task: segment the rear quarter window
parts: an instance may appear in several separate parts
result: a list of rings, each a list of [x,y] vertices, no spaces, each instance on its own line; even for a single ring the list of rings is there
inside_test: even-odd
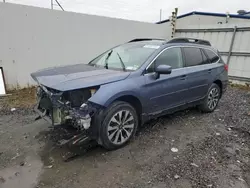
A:
[[[214,52],[213,51],[208,49],[204,49],[205,53],[206,53],[208,58],[211,63],[215,63],[219,60],[219,56]]]

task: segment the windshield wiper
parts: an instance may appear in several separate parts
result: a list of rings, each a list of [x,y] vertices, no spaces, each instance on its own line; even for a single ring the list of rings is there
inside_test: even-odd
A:
[[[118,56],[123,69],[123,71],[126,71],[126,68],[124,63],[121,57],[117,51],[117,54]]]
[[[108,60],[111,55],[113,52],[113,50],[111,50],[108,54],[105,60],[105,63],[104,68],[108,69]]]

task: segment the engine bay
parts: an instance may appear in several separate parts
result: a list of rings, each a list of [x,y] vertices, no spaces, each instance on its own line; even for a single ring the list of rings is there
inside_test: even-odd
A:
[[[63,92],[56,91],[52,89],[41,86],[37,87],[37,95],[38,99],[37,110],[35,111],[39,111],[39,115],[51,120],[50,124],[51,123],[54,125],[70,124],[71,125],[78,130],[86,130],[90,128],[91,122],[91,118],[94,114],[97,108],[87,100],[96,92],[98,88],[87,88],[69,91]]]

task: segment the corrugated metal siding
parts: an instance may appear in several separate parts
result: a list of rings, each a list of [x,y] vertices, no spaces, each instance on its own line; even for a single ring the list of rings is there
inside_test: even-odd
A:
[[[233,33],[231,32],[177,32],[175,36],[178,37],[187,37],[203,39],[210,41],[210,43],[220,51],[224,51],[222,52],[228,51],[230,46],[231,40]]]
[[[175,36],[178,37],[188,37],[204,39],[210,41],[212,45],[220,51],[223,52],[229,52],[229,50],[233,34],[233,32],[177,32]],[[229,64],[229,75],[239,77],[250,78],[250,57],[240,56],[231,56]],[[233,47],[232,52],[250,52],[250,31],[237,31],[236,33]],[[226,63],[228,57],[225,55],[221,56]],[[214,28],[217,28],[215,24]]]
[[[250,52],[250,31],[240,31],[236,33],[233,49],[233,51],[240,52]]]

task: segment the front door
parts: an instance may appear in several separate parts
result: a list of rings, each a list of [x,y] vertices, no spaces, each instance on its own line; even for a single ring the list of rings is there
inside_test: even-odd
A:
[[[184,104],[185,100],[184,96],[188,89],[186,82],[185,71],[183,67],[184,66],[183,61],[181,49],[178,47],[172,47],[174,48],[169,48],[162,51],[151,65],[147,68],[145,76],[145,86],[146,95],[148,99],[148,105],[149,113],[156,113]],[[168,65],[172,67],[172,72],[169,74],[161,74],[159,78],[156,79],[155,74],[155,67],[163,64]]]

